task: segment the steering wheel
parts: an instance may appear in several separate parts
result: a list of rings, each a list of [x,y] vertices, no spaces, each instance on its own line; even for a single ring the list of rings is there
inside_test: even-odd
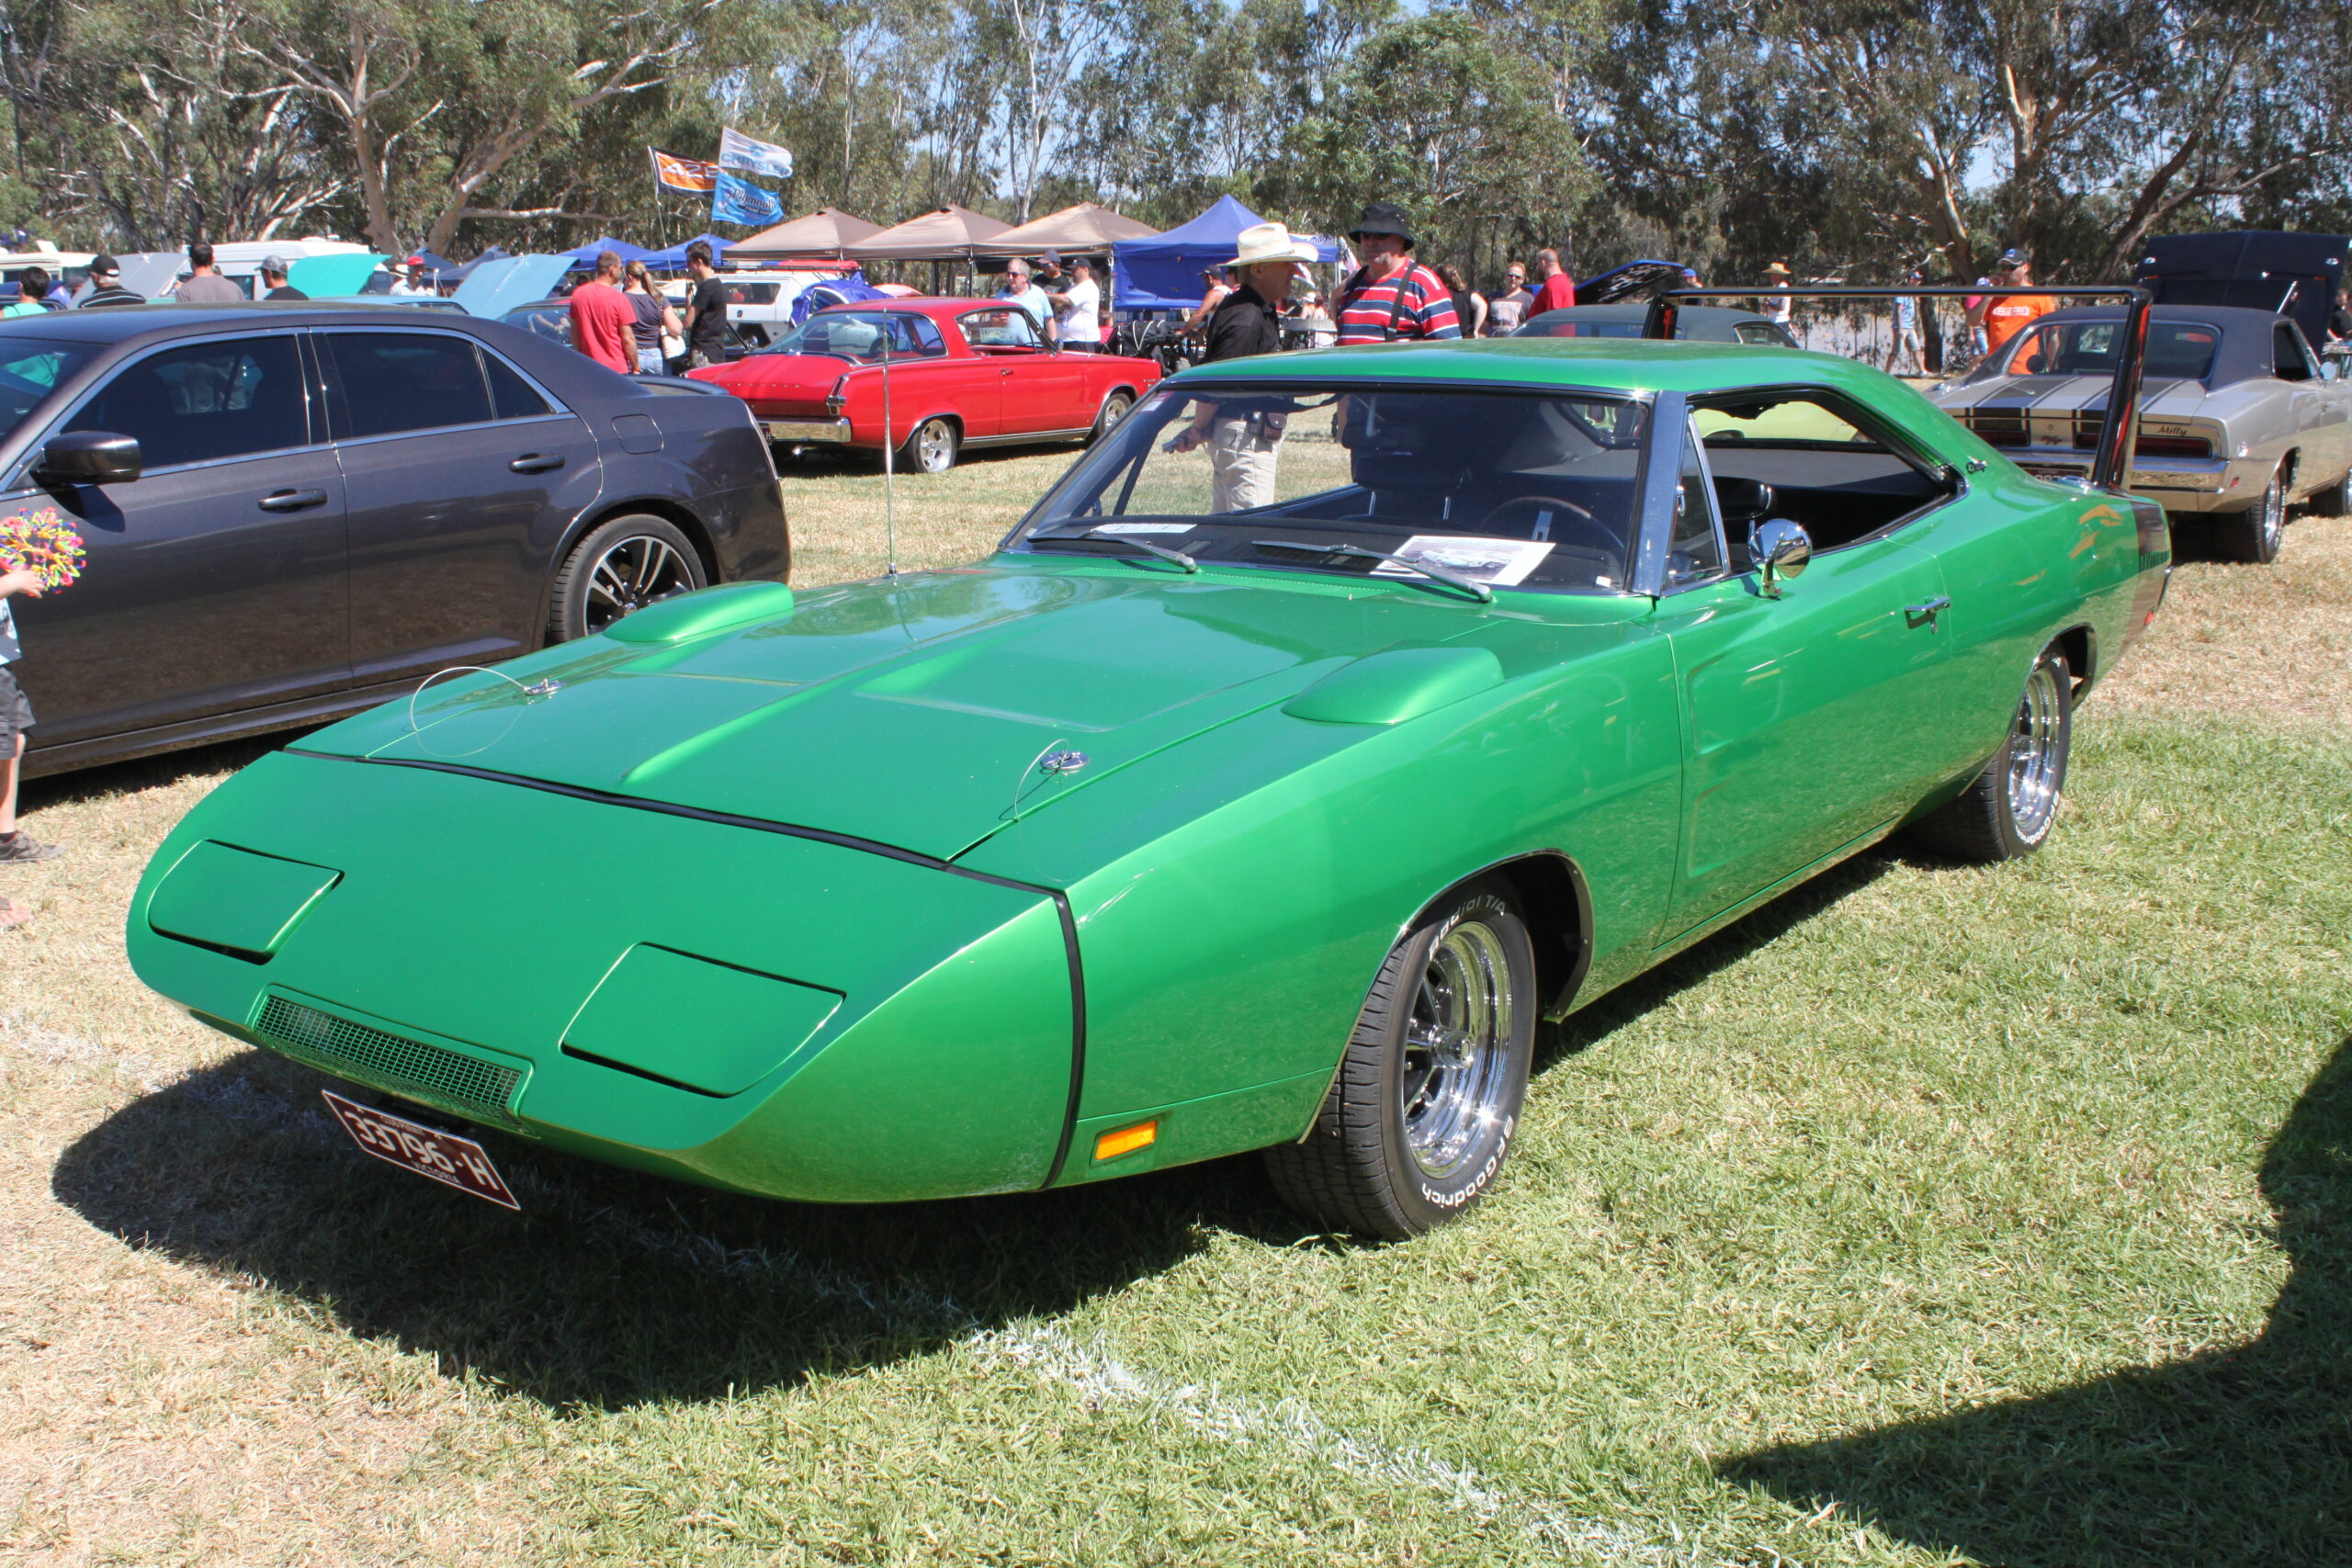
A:
[[[1598,522],[1592,511],[1579,504],[1555,496],[1533,493],[1504,501],[1487,513],[1478,525],[1482,531],[1515,537],[1507,527],[1498,526],[1498,521],[1522,512],[1529,514],[1526,525],[1531,535],[1538,514],[1545,511],[1565,512],[1576,520],[1570,531],[1576,537],[1552,541],[1557,543],[1574,543],[1587,548],[1598,547],[1609,553],[1622,556],[1624,542],[1617,532]]]

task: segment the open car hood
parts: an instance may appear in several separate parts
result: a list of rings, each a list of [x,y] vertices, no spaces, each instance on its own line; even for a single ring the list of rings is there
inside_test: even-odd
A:
[[[1193,736],[1290,697],[1352,659],[1392,647],[1435,646],[1480,626],[1480,606],[1395,587],[1270,577],[1263,585],[1193,581],[1147,564],[1121,576],[978,569],[913,575],[817,592],[775,615],[664,647],[594,637],[509,663],[504,673],[459,676],[307,738],[302,750],[479,770],[830,831],[950,860],[1016,819]],[[626,845],[582,846],[582,874],[629,863]],[[1082,765],[1049,771],[1042,761],[1052,752],[1083,753]],[[535,697],[515,682],[557,684]]]

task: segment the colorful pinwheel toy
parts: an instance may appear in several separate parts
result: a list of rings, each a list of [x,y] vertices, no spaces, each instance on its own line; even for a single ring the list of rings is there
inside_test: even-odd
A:
[[[72,585],[82,572],[85,552],[84,539],[53,508],[44,508],[0,519],[0,571],[33,570],[40,575],[44,593]]]

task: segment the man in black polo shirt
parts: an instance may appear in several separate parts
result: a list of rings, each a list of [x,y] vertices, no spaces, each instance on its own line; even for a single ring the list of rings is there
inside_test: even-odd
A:
[[[1316,260],[1315,248],[1293,238],[1285,225],[1271,221],[1242,231],[1233,266],[1241,283],[1217,308],[1207,323],[1204,362],[1212,363],[1278,351],[1281,343],[1280,309],[1286,302],[1298,262]],[[1192,423],[1170,441],[1166,450],[1182,455],[1205,443],[1210,446],[1213,513],[1227,513],[1271,504],[1275,499],[1277,448],[1283,434],[1284,414],[1256,399],[1202,403]]]

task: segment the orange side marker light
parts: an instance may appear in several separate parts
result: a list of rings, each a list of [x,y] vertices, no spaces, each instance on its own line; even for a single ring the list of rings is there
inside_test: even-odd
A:
[[[1096,1162],[1105,1161],[1148,1146],[1156,1142],[1159,1122],[1155,1119],[1101,1134],[1096,1141],[1093,1157]]]

